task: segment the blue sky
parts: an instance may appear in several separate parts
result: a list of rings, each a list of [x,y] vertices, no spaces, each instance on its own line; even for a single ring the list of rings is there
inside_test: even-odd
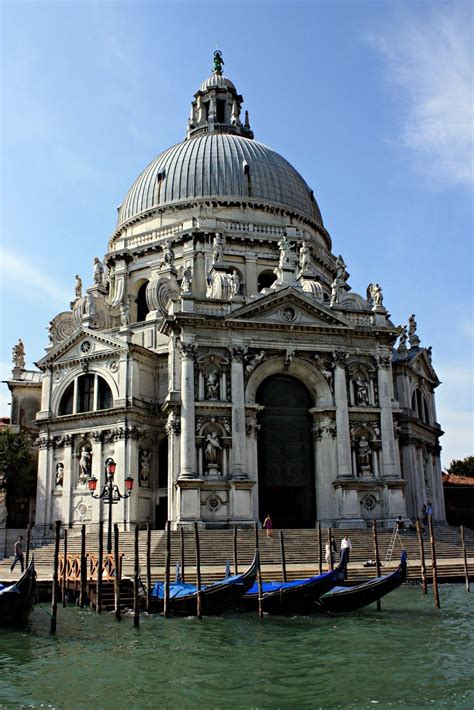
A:
[[[116,218],[116,208],[139,173],[161,151],[183,139],[192,95],[211,72],[211,56],[218,43],[223,52],[226,73],[243,95],[256,138],[289,159],[312,187],[333,241],[333,251],[346,259],[353,290],[364,295],[368,282],[380,282],[393,321],[399,325],[415,312],[422,344],[433,346],[433,363],[443,384],[437,389],[438,420],[446,431],[443,441],[443,463],[474,453],[473,389],[473,12],[470,2],[318,1],[120,2],[2,0],[1,6],[1,102],[0,375],[3,380],[11,371],[11,348],[21,335],[30,367],[44,354],[49,319],[68,307],[74,291],[74,274],[80,273],[86,286],[92,281],[92,257],[104,255]],[[2,385],[0,414],[8,414],[9,391]]]

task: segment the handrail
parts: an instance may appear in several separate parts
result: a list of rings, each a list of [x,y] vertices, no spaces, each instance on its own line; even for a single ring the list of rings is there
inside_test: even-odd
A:
[[[81,555],[72,553],[67,553],[65,562],[63,554],[59,554],[58,575],[61,580],[65,577],[66,581],[75,582],[80,582],[81,578]],[[105,554],[103,558],[102,571],[102,581],[112,581],[115,577],[115,563],[113,554]],[[98,575],[98,557],[94,554],[86,554],[88,573],[87,577],[89,581],[97,581]],[[124,553],[120,553],[120,577],[121,579]]]

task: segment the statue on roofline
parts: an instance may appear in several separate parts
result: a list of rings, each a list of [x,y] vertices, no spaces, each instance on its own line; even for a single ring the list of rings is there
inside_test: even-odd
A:
[[[13,346],[12,353],[12,357],[13,363],[15,367],[24,368],[25,366],[25,351],[23,342],[20,337],[17,344]]]
[[[214,51],[213,66],[213,71],[215,74],[222,75],[222,68],[224,64],[224,61],[222,57],[222,53],[219,49]]]

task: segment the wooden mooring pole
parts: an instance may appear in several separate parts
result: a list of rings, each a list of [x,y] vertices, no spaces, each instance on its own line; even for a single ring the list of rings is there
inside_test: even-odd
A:
[[[114,522],[114,568],[115,572],[114,579],[114,591],[115,613],[116,618],[119,622],[121,620],[120,595],[121,575],[119,549],[119,535],[118,524]]]
[[[67,607],[66,606],[66,597],[67,593],[66,591],[67,569],[67,529],[64,530],[63,549],[63,555],[64,559],[63,566],[63,572],[61,581],[62,603],[63,608]]]
[[[151,584],[151,525],[149,522],[147,525],[146,548],[146,610],[149,614],[150,608]]]
[[[201,580],[200,557],[200,548],[199,537],[198,524],[194,523],[195,542],[196,558],[196,574],[197,596],[197,605],[196,614],[197,618],[202,619],[202,599]]]
[[[333,571],[334,567],[333,563],[332,542],[331,538],[332,534],[331,527],[327,527],[327,537],[329,549],[329,571]]]
[[[318,569],[320,575],[323,571],[323,567],[322,563],[323,559],[322,554],[322,542],[321,529],[321,525],[318,521],[317,526],[317,531],[318,553]]]
[[[167,520],[165,530],[166,545],[165,554],[165,575],[164,596],[163,613],[165,618],[169,618],[169,605],[170,583],[170,547],[171,543],[170,532],[170,522]]]
[[[237,575],[238,573],[238,551],[237,532],[237,528],[238,527],[234,526],[233,535],[233,547],[234,569],[234,574]]]
[[[81,527],[81,546],[80,569],[80,585],[79,604],[80,608],[83,608],[85,603],[86,589],[87,568],[86,551],[86,526],[83,524]]]
[[[259,550],[258,523],[254,523],[255,537],[255,545],[257,560],[257,572],[258,594],[258,614],[261,619],[263,616],[263,610],[262,587],[262,580],[260,559]]]
[[[281,563],[282,571],[282,581],[287,583],[286,564],[285,551],[283,530],[279,530],[280,546]]]
[[[139,627],[139,526],[135,524],[134,551],[134,578],[133,582],[134,586],[134,627]]]
[[[427,595],[427,580],[425,559],[423,538],[422,535],[422,529],[420,520],[417,520],[416,523],[419,544],[420,558],[420,566],[422,586],[422,593]]]
[[[26,568],[28,567],[29,563],[30,554],[31,538],[31,524],[28,524],[27,529],[26,551]]]
[[[59,555],[60,535],[61,521],[56,521],[55,526],[55,540],[54,551],[53,566],[52,589],[51,621],[50,632],[52,634],[56,633],[57,621],[57,610],[58,588],[58,567]]]
[[[181,579],[182,583],[185,583],[185,554],[184,533],[184,529],[182,526],[180,529],[181,552]]]
[[[467,592],[470,592],[470,583],[469,578],[467,558],[467,554],[465,542],[464,530],[464,526],[461,524],[460,528],[462,548],[463,548],[464,572],[465,570],[465,583]]]
[[[104,526],[103,521],[99,521],[98,544],[98,561],[97,576],[96,599],[96,612],[100,614],[102,610],[102,594],[103,572],[103,528]]]
[[[380,561],[378,544],[377,531],[377,525],[376,520],[372,520],[372,530],[374,546],[374,551],[376,566],[376,573],[377,577],[380,577]],[[376,605],[377,611],[381,611],[381,604],[380,599],[377,599]]]
[[[440,603],[438,586],[437,567],[436,555],[435,540],[432,521],[432,515],[428,516],[429,522],[430,539],[432,560],[432,566],[433,588],[435,607],[440,609]]]

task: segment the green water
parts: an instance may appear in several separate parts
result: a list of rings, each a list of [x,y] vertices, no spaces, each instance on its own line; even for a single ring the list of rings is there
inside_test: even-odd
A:
[[[99,617],[89,610],[59,608],[57,636],[50,636],[47,608],[36,607],[26,630],[18,631],[0,630],[0,708],[39,707],[72,709],[101,708],[343,708],[427,707],[474,708],[474,601],[461,584],[441,586],[441,611],[434,609],[432,596],[423,597],[418,587],[402,587],[383,600],[383,611],[377,614],[374,606],[348,615],[258,619],[255,615],[232,615],[219,618],[164,619],[159,617],[142,617],[139,629],[133,629],[132,619],[124,617],[119,624],[109,613]]]

